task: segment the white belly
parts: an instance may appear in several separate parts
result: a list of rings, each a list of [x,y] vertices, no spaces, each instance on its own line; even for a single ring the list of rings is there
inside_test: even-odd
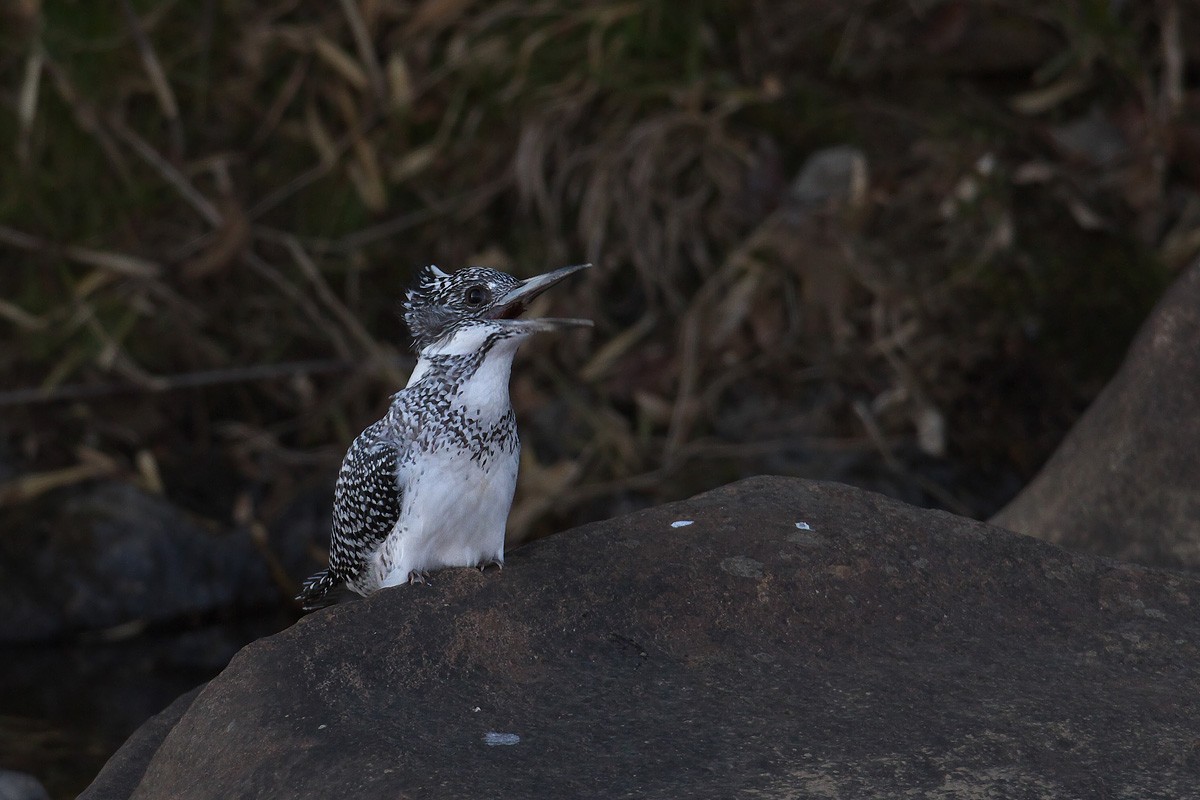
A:
[[[491,561],[502,562],[506,523],[515,488],[519,450],[513,453],[496,453],[486,471],[465,453],[445,452],[427,454],[400,477],[405,489],[400,518],[377,557],[380,588],[407,582],[411,572],[459,566],[472,566]]]

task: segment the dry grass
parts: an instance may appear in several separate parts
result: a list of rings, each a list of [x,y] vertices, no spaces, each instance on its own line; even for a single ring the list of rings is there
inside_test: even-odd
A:
[[[485,263],[524,274],[589,259],[599,268],[547,300],[553,310],[596,319],[595,338],[539,342],[527,350],[513,387],[529,442],[513,527],[517,537],[701,489],[750,472],[773,471],[858,482],[967,513],[985,514],[1028,477],[1119,359],[1125,340],[1172,273],[1200,248],[1200,99],[1195,80],[1196,5],[1168,1],[1109,14],[1110,3],[689,3],[607,0],[561,3],[377,0],[94,4],[25,0],[8,6],[0,68],[0,250],[8,266],[0,275],[1,479],[21,488],[56,485],[29,476],[95,476],[95,463],[154,489],[205,483],[190,453],[210,452],[261,500],[238,517],[268,521],[308,479],[334,469],[346,442],[380,411],[409,364],[395,305],[415,265]],[[789,193],[792,178],[815,150],[841,144],[848,172]],[[210,512],[232,521],[233,501]]]

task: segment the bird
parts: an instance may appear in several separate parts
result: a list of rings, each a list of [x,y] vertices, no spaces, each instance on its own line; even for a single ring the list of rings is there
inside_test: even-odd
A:
[[[592,320],[556,318],[519,319],[528,303],[547,289],[591,265],[582,263],[523,280],[487,267],[469,267],[448,273],[431,264],[419,271],[401,306],[419,358],[405,387],[393,395],[386,414],[359,434],[345,454],[335,485],[329,567],[306,579],[296,599],[309,611],[333,603],[333,591],[343,586],[363,597],[395,584],[427,582],[429,572],[440,568],[503,565],[505,530],[517,480],[520,446],[509,390],[511,367],[519,345],[536,333],[593,325]]]

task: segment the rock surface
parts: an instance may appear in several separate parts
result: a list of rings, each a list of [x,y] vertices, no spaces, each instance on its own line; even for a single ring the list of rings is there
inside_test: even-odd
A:
[[[165,709],[145,722],[121,747],[109,760],[101,774],[88,788],[85,794],[89,800],[118,800],[129,796],[129,788],[136,785],[141,780],[147,764],[164,739],[191,704],[202,687],[198,687],[180,696]]]
[[[945,513],[922,510],[845,486],[759,477],[669,505],[573,530],[516,550],[503,571],[447,570],[434,574],[432,586],[404,586],[321,611],[241,651],[221,675],[162,715],[107,767],[83,798],[376,797],[1181,797],[1195,791],[1200,773],[1200,580],[1080,554]]]
[[[1200,569],[1200,264],[1199,260],[1184,273],[1160,301],[1134,341],[1120,370],[1083,416],[1032,483],[991,520],[994,524],[1078,550],[1150,565]]]

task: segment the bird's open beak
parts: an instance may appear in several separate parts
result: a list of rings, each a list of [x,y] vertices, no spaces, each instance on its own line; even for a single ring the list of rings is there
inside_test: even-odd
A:
[[[581,264],[563,268],[522,281],[503,296],[487,315],[490,319],[514,321],[526,310],[528,304],[547,289],[573,274],[591,266],[591,264]],[[533,320],[521,320],[524,324],[519,327],[529,327],[536,330],[548,330],[555,327],[586,326],[594,325],[591,320],[577,319],[546,318]]]

